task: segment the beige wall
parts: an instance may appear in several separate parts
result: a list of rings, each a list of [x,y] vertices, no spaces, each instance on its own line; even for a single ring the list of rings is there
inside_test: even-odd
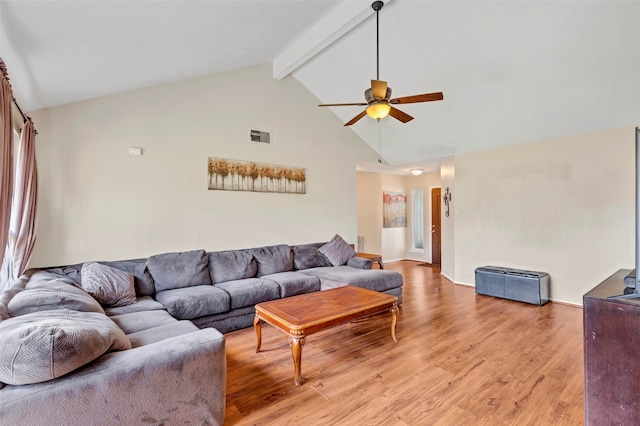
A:
[[[357,172],[357,235],[365,237],[365,252],[372,253],[382,253],[381,231],[383,218],[382,195],[382,177],[381,173]]]
[[[634,129],[630,127],[459,155],[455,159],[455,186],[453,190],[455,231],[455,282],[473,284],[475,267],[487,265],[495,265],[549,272],[551,279],[551,299],[580,305],[583,294],[618,269],[634,267]]]
[[[53,265],[90,260],[126,259],[164,252],[196,249],[219,250],[283,243],[291,244],[327,240],[337,233],[353,243],[356,237],[356,160],[375,161],[376,153],[337,119],[331,111],[317,108],[318,100],[293,78],[272,79],[270,63],[258,66],[154,87],[36,112],[32,114],[39,133],[37,140],[39,175],[39,219],[38,236],[31,266]],[[207,191],[207,160],[211,156],[307,168],[307,195],[220,191]],[[262,146],[249,142],[249,129],[272,131],[273,146]],[[129,147],[142,147],[144,156],[130,156]]]

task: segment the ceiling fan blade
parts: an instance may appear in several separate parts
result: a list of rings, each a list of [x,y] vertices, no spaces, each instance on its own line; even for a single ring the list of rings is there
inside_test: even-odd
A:
[[[435,93],[424,94],[409,96],[401,97],[389,100],[389,103],[396,104],[403,104],[424,102],[435,101],[443,100],[443,92],[437,92]]]
[[[318,107],[324,107],[343,106],[364,106],[369,105],[366,103],[338,103],[334,104],[319,104]]]
[[[413,117],[401,111],[394,107],[391,107],[389,114],[390,115],[403,123],[407,123],[409,121],[413,120]]]
[[[372,95],[376,98],[380,99],[384,99],[386,95],[387,89],[387,82],[385,81],[375,80],[371,80]]]
[[[348,122],[345,124],[343,125],[345,126],[349,126],[355,123],[365,116],[366,115],[366,111],[367,110],[363,111],[359,114],[353,118]]]

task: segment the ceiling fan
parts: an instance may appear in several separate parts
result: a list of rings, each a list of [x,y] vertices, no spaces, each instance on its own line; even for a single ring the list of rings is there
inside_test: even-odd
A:
[[[353,103],[323,104],[317,106],[322,107],[345,106],[367,106],[366,109],[346,123],[345,126],[349,126],[357,122],[366,115],[378,120],[390,115],[403,123],[413,120],[413,117],[396,108],[392,105],[400,104],[417,103],[443,100],[443,93],[439,92],[408,96],[396,98],[391,98],[392,89],[387,86],[387,82],[379,80],[379,20],[378,13],[384,5],[383,1],[374,1],[371,6],[376,13],[376,41],[377,51],[376,55],[377,65],[377,69],[376,80],[371,80],[371,88],[364,91],[366,102]]]

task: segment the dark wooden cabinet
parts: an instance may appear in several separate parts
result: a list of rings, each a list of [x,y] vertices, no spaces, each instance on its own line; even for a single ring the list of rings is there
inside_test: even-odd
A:
[[[640,420],[640,299],[612,299],[608,297],[625,293],[624,278],[631,270],[620,270],[583,296],[584,312],[585,419],[585,425],[636,425]]]

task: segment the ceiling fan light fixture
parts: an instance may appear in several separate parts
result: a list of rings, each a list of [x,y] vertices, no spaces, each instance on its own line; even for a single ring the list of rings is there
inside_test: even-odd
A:
[[[385,117],[389,114],[391,108],[389,104],[385,103],[375,103],[368,106],[366,110],[367,115],[373,119],[381,119]]]
[[[424,169],[418,168],[420,169],[411,169],[410,172],[415,176],[421,175],[423,173]]]

